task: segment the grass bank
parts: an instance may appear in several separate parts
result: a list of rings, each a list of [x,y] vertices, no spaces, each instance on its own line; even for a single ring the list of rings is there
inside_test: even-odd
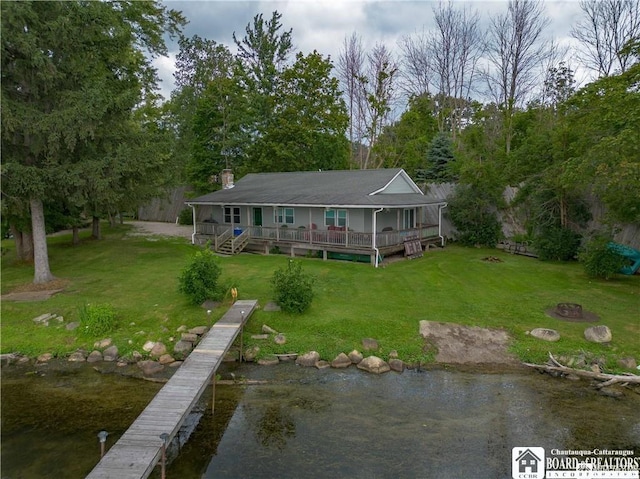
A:
[[[405,361],[430,360],[434,353],[426,350],[417,329],[420,319],[506,329],[514,339],[512,349],[523,361],[544,362],[548,351],[560,356],[583,355],[606,358],[608,368],[614,368],[618,357],[640,357],[640,277],[618,276],[610,281],[588,279],[579,264],[546,262],[493,250],[450,246],[443,250],[431,250],[421,259],[402,261],[377,269],[361,264],[301,258],[304,270],[316,277],[314,302],[308,312],[300,316],[257,310],[246,327],[245,345],[259,344],[262,354],[317,350],[324,359],[331,360],[339,353],[361,348],[361,340],[367,336],[378,340],[383,358],[394,348]],[[180,325],[191,327],[216,321],[227,309],[223,306],[212,311],[210,319],[201,307],[191,305],[178,291],[177,277],[196,248],[182,239],[131,236],[127,225],[113,229],[105,228],[105,238],[98,242],[83,236],[81,244],[73,247],[68,236],[49,238],[50,266],[56,276],[69,281],[65,291],[43,302],[2,302],[1,352],[18,352],[31,356],[50,351],[62,357],[80,348],[90,349],[99,338],[84,334],[81,328],[69,332],[63,325],[37,326],[31,319],[46,312],[62,315],[66,322],[77,321],[83,304],[110,304],[118,313],[117,328],[109,334],[124,355],[138,349],[148,340],[170,343]],[[272,299],[271,276],[290,259],[285,256],[242,255],[220,259],[223,284],[237,287],[240,299],[258,299],[262,306]],[[587,324],[558,321],[546,315],[544,311],[560,302],[574,302],[599,315],[602,323],[610,327],[614,336],[611,345],[589,344],[582,335]],[[2,295],[32,280],[32,266],[16,262],[12,244],[5,241],[2,268]],[[250,334],[260,334],[263,323],[287,335],[286,345],[249,339]],[[537,327],[556,329],[563,337],[558,343],[547,343],[528,336],[526,332]],[[498,257],[502,262],[483,261],[488,256]]]

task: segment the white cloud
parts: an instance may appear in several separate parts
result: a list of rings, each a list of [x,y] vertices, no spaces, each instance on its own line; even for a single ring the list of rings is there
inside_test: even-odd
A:
[[[440,2],[431,0],[300,0],[278,1],[235,1],[231,0],[185,1],[172,0],[164,2],[166,6],[183,12],[189,23],[183,32],[189,37],[195,34],[226,45],[234,52],[235,48],[232,37],[234,31],[239,38],[244,37],[246,25],[252,22],[255,15],[262,13],[267,20],[275,9],[282,14],[283,29],[293,29],[293,43],[297,50],[306,53],[316,50],[336,62],[345,38],[356,32],[361,38],[366,49],[383,42],[390,50],[396,50],[399,38],[433,27],[433,8]],[[573,44],[570,35],[571,26],[578,18],[580,12],[578,0],[557,0],[544,2],[546,12],[552,21],[546,33],[562,44]],[[461,8],[465,7],[478,11],[485,26],[492,15],[506,11],[507,0],[474,0],[466,1],[454,0],[454,4]],[[163,93],[170,92],[173,87],[173,64],[177,50],[177,43],[170,44],[171,59],[158,59],[155,63],[163,80]]]

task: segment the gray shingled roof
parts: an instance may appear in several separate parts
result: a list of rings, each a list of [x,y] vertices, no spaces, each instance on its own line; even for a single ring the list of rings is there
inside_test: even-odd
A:
[[[408,207],[439,203],[444,200],[435,201],[428,199],[421,193],[397,194],[370,194],[383,188],[403,170],[399,168],[393,169],[345,170],[249,174],[240,179],[233,188],[220,190],[187,201],[188,204],[205,205],[222,205],[331,206],[374,208],[381,207]]]

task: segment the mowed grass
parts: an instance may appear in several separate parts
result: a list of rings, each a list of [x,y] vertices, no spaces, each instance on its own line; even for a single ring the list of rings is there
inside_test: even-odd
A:
[[[426,348],[419,334],[419,320],[427,320],[506,329],[514,340],[511,348],[523,361],[544,362],[549,351],[556,355],[606,358],[607,367],[615,370],[617,358],[640,357],[640,276],[618,276],[608,281],[587,278],[580,264],[547,262],[494,250],[449,246],[442,250],[431,250],[419,259],[395,262],[377,269],[365,264],[300,258],[305,272],[315,276],[315,297],[310,309],[303,316],[256,310],[245,329],[244,347],[259,345],[261,354],[318,351],[323,359],[332,360],[338,353],[362,348],[362,338],[376,338],[381,348],[377,354],[384,358],[394,349],[405,362],[432,360],[434,351]],[[83,335],[82,329],[67,331],[63,325],[36,326],[31,319],[46,312],[63,315],[66,323],[78,320],[79,308],[84,304],[110,304],[118,313],[118,326],[110,335],[123,355],[140,349],[146,340],[170,342],[178,339],[177,327],[209,324],[221,317],[230,303],[229,297],[208,316],[204,309],[190,304],[178,290],[178,276],[197,248],[180,239],[128,236],[126,226],[106,230],[105,240],[95,241],[84,238],[80,246],[70,246],[70,237],[51,237],[49,248],[52,273],[70,282],[65,291],[44,302],[2,302],[1,352],[18,352],[32,356],[48,351],[62,356],[81,348],[91,350],[97,338]],[[222,285],[237,287],[240,299],[257,299],[262,307],[272,299],[271,279],[274,271],[291,259],[283,255],[267,256],[246,254],[220,259]],[[573,302],[594,313],[614,332],[611,345],[588,343],[582,333],[590,324],[559,321],[544,314],[559,302]],[[15,263],[11,243],[4,244],[10,251],[3,257],[2,294],[32,280],[32,266]],[[263,323],[286,335],[287,343],[280,347],[270,340],[253,340],[250,335],[261,333]],[[556,329],[563,338],[555,344],[530,338],[526,333],[536,327]],[[502,262],[483,261],[488,256],[498,257]]]

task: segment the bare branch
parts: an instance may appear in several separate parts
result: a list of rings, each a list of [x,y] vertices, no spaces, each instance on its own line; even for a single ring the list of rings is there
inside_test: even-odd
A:
[[[581,0],[580,6],[584,16],[571,31],[571,35],[581,43],[578,57],[586,67],[597,72],[599,76],[607,76],[617,72],[624,72],[632,65],[633,59],[623,53],[623,47],[631,40],[640,38],[640,2],[636,0]]]

